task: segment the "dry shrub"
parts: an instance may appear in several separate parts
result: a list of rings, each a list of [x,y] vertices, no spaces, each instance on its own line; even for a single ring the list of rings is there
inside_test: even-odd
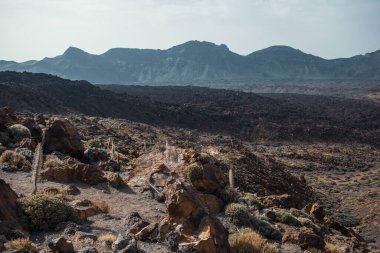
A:
[[[75,209],[68,205],[68,203],[60,198],[46,194],[37,194],[18,199],[18,204],[20,208],[20,213],[23,220],[26,225],[32,230],[46,230],[55,228],[60,222],[70,221],[78,223],[80,219]]]
[[[240,226],[249,226],[250,224],[250,219],[248,210],[246,206],[242,204],[234,203],[230,203],[232,204],[227,205],[225,210],[225,214],[235,225]]]
[[[11,241],[7,243],[6,248],[9,250],[17,250],[29,252],[34,253],[38,253],[38,250],[35,244],[32,243],[29,239],[25,238],[20,238],[22,239],[16,239]]]
[[[44,164],[44,168],[52,168],[61,166],[63,164],[61,160],[57,157],[53,155],[48,155],[45,160]]]
[[[220,194],[220,198],[226,203],[237,202],[239,202],[240,194],[235,188],[232,188],[228,186],[227,188],[226,186]]]
[[[192,182],[196,182],[194,181],[201,180],[203,177],[203,169],[199,164],[195,163],[194,163],[192,164],[191,164],[185,168],[185,177],[189,179]]]
[[[307,251],[304,252],[313,253],[323,253],[321,250],[313,248],[308,248]]]
[[[109,204],[108,206],[107,202],[103,201],[98,201],[100,202],[96,202],[92,203],[92,206],[97,210],[100,212],[105,213],[109,213]]]
[[[0,157],[0,163],[8,163],[13,165],[19,168],[23,167],[24,164],[26,164],[26,160],[24,156],[15,152],[10,150],[6,150],[5,153],[4,151]]]
[[[28,128],[20,124],[17,124],[10,126],[8,129],[9,132],[15,142],[19,142],[20,141],[24,138],[30,138],[31,136],[31,134]]]
[[[325,248],[326,253],[341,253],[343,252],[338,246],[331,243],[326,243]]]
[[[102,235],[98,237],[98,241],[102,242],[106,241],[110,241],[114,242],[117,238],[115,235],[111,234],[105,234],[103,235]]]
[[[247,228],[242,230],[237,234],[232,235],[229,240],[231,253],[274,253],[276,252],[276,248],[272,245],[270,244],[258,234],[251,229]]]

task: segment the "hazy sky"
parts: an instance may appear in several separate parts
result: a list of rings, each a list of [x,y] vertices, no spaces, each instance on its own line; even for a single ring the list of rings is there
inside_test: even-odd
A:
[[[0,0],[0,59],[22,61],[61,54],[70,46],[76,46],[88,52],[98,54],[115,47],[156,48],[164,49],[191,40],[205,40],[219,44],[224,43],[233,51],[244,55],[272,45],[288,45],[306,52],[327,58],[346,57],[358,54],[362,54],[380,49],[380,0],[175,0]]]

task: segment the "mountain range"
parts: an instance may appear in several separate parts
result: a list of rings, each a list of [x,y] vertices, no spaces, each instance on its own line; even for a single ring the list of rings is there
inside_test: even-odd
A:
[[[180,82],[231,80],[274,80],[278,81],[307,80],[380,80],[380,50],[363,55],[329,60],[318,57],[287,46],[274,46],[243,56],[233,52],[225,45],[218,45],[208,42],[190,41],[183,44],[164,50],[120,48],[113,48],[102,54],[98,55],[88,53],[78,48],[70,47],[61,55],[50,58],[45,58],[39,61],[30,61],[19,63],[12,61],[0,61],[0,71],[8,70],[21,72],[26,71],[36,73],[46,73],[73,80],[86,80],[95,84],[115,84]]]

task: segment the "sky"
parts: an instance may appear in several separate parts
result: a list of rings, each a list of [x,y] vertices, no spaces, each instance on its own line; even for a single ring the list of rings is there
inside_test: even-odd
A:
[[[37,60],[62,54],[69,46],[74,46],[94,54],[99,54],[115,47],[166,49],[190,40],[208,41],[217,44],[226,44],[230,50],[243,55],[274,45],[287,45],[327,59],[352,56],[380,50],[380,0],[0,0],[0,59],[18,61]]]

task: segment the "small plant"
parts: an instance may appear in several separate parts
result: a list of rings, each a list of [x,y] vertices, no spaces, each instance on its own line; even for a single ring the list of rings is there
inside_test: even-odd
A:
[[[22,217],[24,222],[30,229],[35,230],[46,230],[55,228],[59,223],[67,221],[72,221],[78,223],[80,220],[78,215],[76,211],[65,201],[55,196],[44,194],[37,194],[18,199],[18,205],[19,203],[21,217]]]
[[[276,211],[276,220],[279,222],[290,225],[296,226],[300,226],[301,224],[299,220],[296,217],[289,213],[284,211],[278,210],[280,211]]]
[[[185,168],[185,176],[192,182],[194,182],[202,179],[203,177],[203,168],[199,165],[196,163],[192,163],[194,164],[191,164]]]
[[[250,206],[255,206],[259,209],[262,209],[264,207],[262,203],[252,194],[246,193],[248,194],[246,194],[242,197],[240,198],[240,202],[241,201],[246,204]]]
[[[89,147],[96,148],[101,148],[101,142],[100,144],[99,140],[91,139],[93,140],[88,141],[88,143],[87,143]]]
[[[226,203],[240,202],[239,201],[240,195],[238,191],[234,188],[229,187],[225,187],[223,191],[220,194],[221,199]]]
[[[94,208],[100,212],[105,213],[109,213],[109,206],[106,201],[101,201],[99,202],[93,202],[92,205]]]
[[[28,128],[20,124],[17,124],[10,126],[8,129],[9,132],[15,142],[19,142],[20,141],[24,138],[30,138],[31,136],[31,134]]]
[[[232,235],[229,241],[230,245],[230,251],[233,253],[273,253],[277,252],[275,247],[274,246],[270,244],[258,234],[251,229],[247,228],[242,230],[241,231],[241,232],[237,234]]]
[[[337,246],[331,243],[326,243],[325,248],[326,253],[342,253],[343,251]]]
[[[248,210],[246,206],[242,204],[234,203],[228,204],[225,210],[225,214],[235,225],[240,226],[249,226],[250,224],[250,219]]]
[[[28,164],[25,157],[22,155],[16,152],[10,150],[6,150],[5,153],[4,151],[0,157],[0,163],[8,163],[17,167],[17,168],[28,167],[29,165],[29,168],[26,168],[30,170],[30,163]],[[25,165],[27,166],[24,166]]]
[[[9,250],[17,250],[29,252],[34,253],[38,253],[38,250],[35,244],[32,243],[29,239],[25,238],[19,238],[21,239],[16,239],[11,241],[7,243],[6,248]]]
[[[102,235],[98,237],[98,241],[102,242],[106,241],[110,241],[113,242],[118,238],[115,235],[111,234],[105,234],[103,235]]]
[[[45,169],[48,168],[53,168],[61,166],[63,164],[61,160],[56,156],[52,155],[48,155],[45,160],[44,165],[43,165]]]
[[[258,216],[251,216],[250,219],[252,226],[256,231],[266,238],[280,241],[282,238],[282,233],[276,228],[272,226],[272,224]]]

